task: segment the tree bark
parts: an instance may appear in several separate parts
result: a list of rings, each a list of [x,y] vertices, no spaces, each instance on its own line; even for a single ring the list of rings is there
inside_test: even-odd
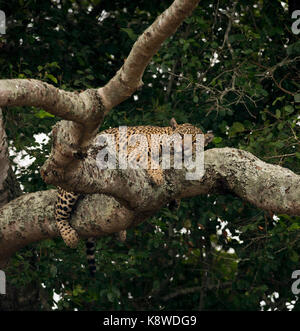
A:
[[[149,28],[145,30],[143,34],[138,39],[133,46],[131,52],[121,68],[117,73],[104,87],[99,89],[106,111],[108,111],[132,95],[137,89],[143,85],[142,78],[144,71],[153,56],[158,50],[166,39],[175,33],[175,32],[184,19],[189,16],[197,5],[200,0],[175,0],[172,5],[161,14]]]
[[[92,156],[80,162],[80,167],[68,175],[74,179],[68,182],[74,184],[78,190],[88,194],[80,201],[72,217],[71,223],[82,238],[103,236],[138,225],[156,212],[170,200],[206,194],[233,194],[258,207],[273,213],[295,215],[300,215],[300,177],[288,169],[263,162],[248,152],[230,148],[212,149],[205,151],[205,174],[200,180],[185,180],[186,169],[177,170],[171,169],[164,172],[164,184],[160,186],[152,185],[147,173],[144,169],[108,170],[99,170]],[[54,219],[54,205],[56,197],[56,189],[23,195],[7,204],[0,209],[0,267],[5,265],[14,252],[32,242],[48,238],[59,236]],[[73,189],[72,185],[67,189]]]
[[[2,111],[0,107],[0,171],[0,208],[8,202],[13,199],[21,195],[21,191],[19,183],[16,179],[10,164],[8,149],[7,138],[5,130]]]

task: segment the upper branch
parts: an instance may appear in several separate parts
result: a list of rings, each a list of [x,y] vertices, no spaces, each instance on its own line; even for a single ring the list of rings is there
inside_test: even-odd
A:
[[[53,131],[53,147],[49,158],[43,167],[41,173],[44,180],[48,183],[53,182],[53,178],[57,176],[63,180],[65,170],[76,161],[74,154],[83,151],[88,144],[90,139],[94,137],[104,118],[104,111],[101,99],[97,90],[93,89],[88,89],[81,93],[63,91],[51,85],[41,81],[32,79],[13,79],[11,80],[0,80],[0,106],[31,106],[40,107],[55,115],[61,117],[69,121],[62,121],[57,124]]]
[[[174,33],[185,18],[188,17],[197,5],[200,0],[175,0],[172,5],[161,14],[149,28],[145,30],[135,43],[128,57],[121,68],[113,78],[103,87],[99,89],[106,111],[108,111],[132,95],[136,89],[142,86],[142,77],[145,69],[153,56],[157,51],[165,40]]]
[[[86,124],[94,122],[98,119],[99,124],[103,116],[102,116],[101,112],[97,112],[98,108],[94,105],[98,103],[93,100],[92,90],[87,90],[81,93],[70,92],[59,89],[47,83],[34,79],[4,79],[0,81],[0,106],[29,106],[40,107],[46,110],[52,114],[60,117],[64,119]]]
[[[124,64],[116,74],[105,86],[94,91],[97,95],[99,103],[104,106],[105,114],[112,108],[132,95],[136,89],[142,85],[142,76],[147,65],[165,40],[173,34],[184,19],[190,15],[193,10],[198,4],[199,0],[175,0],[172,5],[161,14],[149,28],[145,30],[135,43],[129,55]],[[89,89],[81,93],[63,91],[51,85],[41,81],[33,79],[6,79],[0,81],[0,106],[30,106],[41,107],[49,112],[66,120],[70,120],[79,123],[95,122],[99,125],[104,117],[99,115],[93,106],[93,100],[89,92],[94,90]]]

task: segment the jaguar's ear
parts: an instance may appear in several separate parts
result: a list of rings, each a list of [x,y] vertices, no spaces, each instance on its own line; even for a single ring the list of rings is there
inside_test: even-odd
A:
[[[174,131],[175,128],[176,130],[177,124],[177,123],[175,119],[176,118],[172,118],[170,121],[170,125]]]

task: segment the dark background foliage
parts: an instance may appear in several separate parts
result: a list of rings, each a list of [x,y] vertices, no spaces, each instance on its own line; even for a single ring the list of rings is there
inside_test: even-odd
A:
[[[128,232],[126,243],[117,243],[113,237],[100,238],[97,245],[97,277],[93,282],[87,274],[83,242],[77,250],[66,248],[61,239],[44,241],[29,246],[15,254],[7,274],[10,284],[18,289],[35,288],[37,297],[30,309],[41,310],[53,308],[53,292],[60,295],[55,308],[62,310],[209,310],[232,310],[289,309],[287,303],[296,299],[291,290],[293,271],[299,269],[299,240],[300,218],[268,214],[228,194],[223,196],[201,196],[183,201],[179,210],[173,213],[164,208],[146,222]],[[190,122],[206,130],[213,130],[215,138],[210,147],[234,147],[249,151],[266,162],[279,164],[300,174],[299,118],[300,100],[300,40],[291,30],[291,10],[294,2],[278,1],[249,0],[240,2],[222,0],[213,2],[204,0],[171,38],[165,42],[146,70],[143,89],[111,111],[105,120],[101,129],[122,125],[167,125],[171,117],[175,117],[179,123]],[[135,40],[172,1],[111,1],[91,0],[81,1],[65,0],[39,1],[12,0],[0,2],[0,7],[7,15],[7,34],[0,36],[0,78],[37,78],[67,90],[81,90],[102,86],[114,75],[126,58]],[[39,145],[33,135],[40,133],[49,134],[54,123],[59,120],[43,110],[31,107],[17,107],[4,110],[10,147],[17,152],[24,151],[35,160],[28,168],[15,164],[16,175],[26,193],[50,188],[42,181],[38,171],[49,153],[51,143]],[[300,307],[296,301],[294,311]]]

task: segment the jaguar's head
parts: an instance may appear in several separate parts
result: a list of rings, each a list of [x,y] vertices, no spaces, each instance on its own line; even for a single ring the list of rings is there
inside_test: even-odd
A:
[[[192,135],[200,134],[204,134],[205,140],[204,145],[206,145],[212,141],[214,137],[213,133],[210,131],[207,133],[205,135],[201,129],[189,123],[179,124],[178,125],[174,117],[170,121],[170,125],[174,132],[174,133],[185,134],[194,134]]]

